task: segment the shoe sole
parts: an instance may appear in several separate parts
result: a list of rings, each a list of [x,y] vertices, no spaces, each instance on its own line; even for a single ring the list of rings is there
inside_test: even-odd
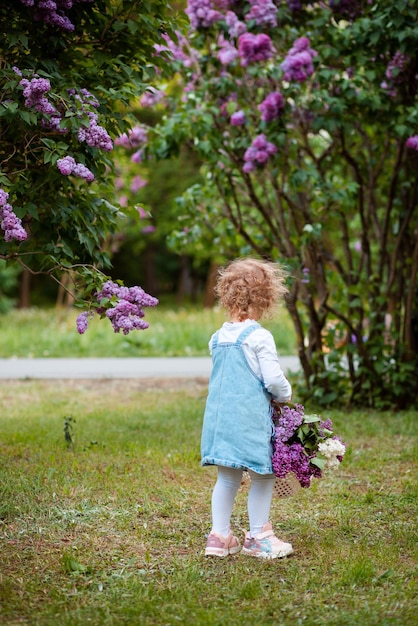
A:
[[[293,549],[288,550],[275,553],[261,551],[257,552],[253,550],[249,550],[243,547],[241,551],[245,555],[263,559],[270,560],[278,558],[284,558],[289,555],[293,553]]]
[[[206,548],[205,551],[205,556],[216,556],[222,558],[223,558],[229,555],[233,555],[239,553],[241,550],[241,546],[237,546],[229,549],[213,548]]]

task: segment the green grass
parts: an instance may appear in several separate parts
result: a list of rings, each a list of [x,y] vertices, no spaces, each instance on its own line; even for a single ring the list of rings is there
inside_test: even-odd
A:
[[[16,310],[0,317],[0,357],[113,357],[208,356],[208,342],[211,335],[226,319],[224,311],[219,309],[204,309],[199,306],[174,307],[167,304],[161,304],[154,308],[147,309],[145,318],[151,325],[146,331],[135,331],[126,336],[121,333],[114,333],[110,323],[107,319],[92,318],[85,334],[81,336],[77,333],[75,322],[79,310],[36,309]],[[273,320],[269,320],[263,323],[274,335],[279,353],[285,355],[296,354],[296,341],[291,321],[285,309],[281,308]]]
[[[418,606],[416,588],[416,528],[417,502],[416,423],[418,413],[330,412],[336,432],[342,435],[349,448],[341,468],[292,498],[273,502],[271,517],[278,534],[293,544],[296,553],[287,559],[264,563],[241,556],[211,560],[204,557],[205,534],[210,530],[210,497],[216,471],[199,467],[199,438],[207,385],[196,380],[135,381],[0,382],[0,536],[2,561],[0,571],[0,623],[5,625],[55,626],[182,625],[207,626],[310,625],[407,626],[415,624]],[[231,522],[239,536],[247,526],[246,501],[247,485],[241,487]],[[73,417],[72,444],[68,446],[64,436],[64,421]]]

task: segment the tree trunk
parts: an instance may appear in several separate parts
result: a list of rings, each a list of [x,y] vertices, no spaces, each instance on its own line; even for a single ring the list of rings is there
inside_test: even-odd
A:
[[[219,264],[212,260],[211,262],[206,282],[203,303],[204,308],[212,308],[216,303],[216,299],[214,289],[216,282]]]
[[[24,268],[21,274],[20,279],[20,288],[19,301],[18,308],[22,309],[30,307],[30,273],[28,269]]]

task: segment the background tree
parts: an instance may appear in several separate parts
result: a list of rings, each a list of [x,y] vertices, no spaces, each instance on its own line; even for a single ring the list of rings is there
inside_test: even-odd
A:
[[[326,404],[340,399],[347,393],[350,401],[375,406],[407,405],[416,399],[417,297],[418,245],[417,214],[418,110],[416,106],[418,62],[417,4],[410,2],[335,0],[327,2],[252,0],[240,3],[226,0],[189,0],[187,11],[191,25],[186,37],[168,40],[159,53],[171,55],[173,69],[183,93],[171,103],[164,121],[149,134],[148,154],[164,159],[177,152],[187,142],[198,152],[204,165],[205,183],[188,191],[183,198],[185,216],[178,234],[180,246],[212,241],[211,252],[221,247],[232,255],[251,252],[287,263],[292,278],[287,306],[294,323],[306,386],[317,400]]]
[[[2,31],[0,78],[1,84],[0,107],[0,216],[1,220],[0,259],[19,263],[32,273],[45,273],[59,282],[68,270],[86,297],[97,291],[104,279],[101,271],[111,267],[107,241],[116,227],[120,207],[116,201],[114,190],[112,153],[114,140],[135,122],[129,114],[129,103],[144,91],[146,83],[164,68],[164,56],[155,56],[155,47],[164,33],[171,33],[175,23],[174,12],[165,1],[155,0],[151,3],[141,0],[56,0],[55,4],[33,0],[17,0],[0,4],[0,20]]]

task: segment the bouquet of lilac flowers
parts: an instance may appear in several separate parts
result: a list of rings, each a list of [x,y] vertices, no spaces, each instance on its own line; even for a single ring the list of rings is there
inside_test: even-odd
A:
[[[273,420],[275,427],[275,439],[273,445],[272,465],[274,473],[279,480],[290,474],[295,476],[301,487],[310,487],[311,476],[321,478],[323,470],[336,468],[342,460],[346,449],[340,438],[333,433],[331,419],[322,420],[321,416],[315,414],[305,415],[304,407],[299,404],[278,406],[273,403]]]

